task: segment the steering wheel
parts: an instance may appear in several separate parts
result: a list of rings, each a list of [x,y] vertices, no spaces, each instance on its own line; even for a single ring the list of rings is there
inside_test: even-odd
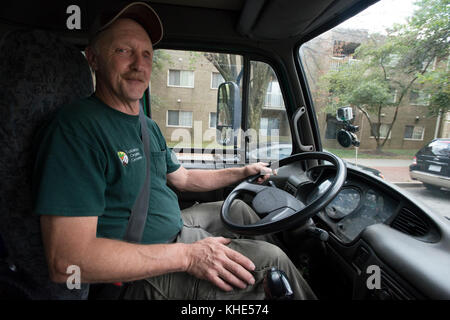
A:
[[[255,175],[247,178],[234,188],[222,204],[221,211],[221,218],[226,227],[230,230],[238,234],[247,235],[254,235],[267,234],[282,231],[300,225],[316,214],[330,203],[339,192],[346,179],[347,169],[344,161],[333,154],[326,152],[306,152],[293,155],[283,159],[278,162],[280,168],[291,163],[306,160],[325,160],[331,162],[336,169],[336,173],[329,187],[314,200],[310,203],[306,204],[288,192],[274,186],[260,185],[255,182],[260,175]],[[248,194],[251,198],[250,206],[261,219],[253,224],[244,225],[233,222],[230,216],[230,210],[232,202],[243,194]],[[305,182],[315,183],[306,175],[306,171],[298,177]]]

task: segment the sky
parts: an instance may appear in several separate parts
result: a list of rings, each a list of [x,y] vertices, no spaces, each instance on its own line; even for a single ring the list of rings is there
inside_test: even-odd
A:
[[[384,31],[387,27],[391,27],[395,23],[405,23],[407,18],[413,14],[415,7],[413,3],[417,0],[381,0],[368,8],[363,12],[341,24],[340,27],[356,29],[367,29],[371,32],[375,32],[384,33]]]

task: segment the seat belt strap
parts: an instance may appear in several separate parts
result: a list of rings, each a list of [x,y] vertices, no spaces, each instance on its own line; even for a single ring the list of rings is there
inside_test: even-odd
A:
[[[150,154],[149,150],[150,146],[149,140],[149,136],[146,118],[141,106],[139,114],[139,118],[141,129],[141,133],[146,162],[146,177],[144,183],[132,208],[124,240],[129,242],[140,243],[146,223],[148,210],[150,191]]]

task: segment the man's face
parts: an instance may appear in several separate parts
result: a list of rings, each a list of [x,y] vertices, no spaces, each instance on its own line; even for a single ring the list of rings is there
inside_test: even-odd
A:
[[[125,103],[137,102],[142,96],[149,84],[152,67],[153,51],[151,40],[142,26],[130,19],[119,19],[104,31],[96,46],[97,51],[94,68],[96,72],[96,77],[97,85],[115,99]]]

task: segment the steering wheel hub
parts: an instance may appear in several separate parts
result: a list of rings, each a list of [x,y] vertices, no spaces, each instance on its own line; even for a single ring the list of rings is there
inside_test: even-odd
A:
[[[291,195],[282,190],[275,187],[267,187],[256,194],[252,201],[252,207],[255,212],[262,218],[263,218],[269,214],[275,212],[279,213],[279,211],[286,210],[290,210],[294,213],[304,207],[303,203]]]

